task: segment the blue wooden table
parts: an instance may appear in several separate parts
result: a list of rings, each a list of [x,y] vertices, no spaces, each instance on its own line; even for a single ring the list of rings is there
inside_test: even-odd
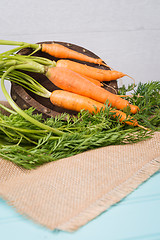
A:
[[[7,205],[7,204],[4,200],[0,198],[0,239],[3,240],[50,240],[86,240],[90,239],[95,240],[138,240],[160,240],[160,172],[158,172],[145,182],[142,185],[123,200],[117,204],[113,206],[108,210],[75,232],[71,233],[55,230],[56,231],[51,231],[43,227],[24,217],[17,213],[13,207]]]

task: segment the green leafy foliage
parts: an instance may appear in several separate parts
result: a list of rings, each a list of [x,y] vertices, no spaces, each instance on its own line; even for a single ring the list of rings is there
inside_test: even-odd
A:
[[[114,118],[110,112],[110,107],[106,107],[105,111],[101,111],[96,114],[91,114],[86,111],[82,111],[75,116],[71,116],[66,113],[60,115],[52,118],[43,119],[41,114],[33,114],[34,109],[32,108],[25,110],[27,114],[36,120],[52,128],[54,128],[62,132],[62,136],[57,136],[51,131],[43,129],[36,125],[29,122],[24,118],[21,115],[13,113],[7,116],[0,113],[0,156],[15,163],[20,166],[28,169],[32,169],[45,163],[68,157],[88,150],[111,145],[134,143],[144,140],[152,136],[153,132],[159,130],[160,124],[160,116],[159,112],[160,106],[160,82],[153,82],[144,84],[140,83],[134,90],[133,96],[128,98],[132,104],[138,105],[141,111],[134,116],[142,125],[151,129],[153,131],[147,131],[138,127],[133,127],[118,121],[118,118]],[[123,88],[119,90],[119,94],[127,93],[128,89],[123,86]]]
[[[152,82],[141,84],[143,83],[140,83],[134,88],[132,96],[127,99],[128,100],[133,104],[139,106],[140,110],[135,116],[139,123],[153,130],[160,130],[160,82],[158,81],[152,81]],[[130,90],[132,86],[130,85],[127,89],[124,85],[119,91],[120,96],[121,95],[125,95]]]
[[[137,127],[132,127],[119,122],[118,119],[113,119],[109,112],[109,108],[106,108],[106,111],[102,111],[97,114],[91,114],[86,111],[82,111],[76,116],[71,117],[69,114],[63,114],[54,118],[49,118],[44,121],[41,115],[32,113],[34,109],[30,108],[31,109],[25,110],[27,114],[32,115],[36,120],[41,121],[48,126],[56,128],[64,133],[62,136],[56,136],[51,132],[40,128],[35,125],[28,122],[28,121],[18,114],[12,114],[7,116],[0,114],[0,156],[11,161],[24,168],[31,169],[47,162],[53,161],[71,156],[88,150],[110,145],[123,144],[137,142],[145,139],[151,136],[151,133]]]

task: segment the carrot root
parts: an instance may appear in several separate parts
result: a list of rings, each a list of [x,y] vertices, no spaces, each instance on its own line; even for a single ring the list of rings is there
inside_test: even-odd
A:
[[[106,107],[105,105],[99,102],[84,96],[70,92],[62,90],[56,90],[52,92],[50,96],[50,101],[55,105],[63,108],[66,109],[79,112],[82,110],[86,110],[90,112],[91,113],[96,113],[100,111],[100,110],[104,110]],[[129,125],[135,126],[139,125],[138,124],[137,120],[132,118],[129,116],[128,116],[123,112],[119,110],[114,109],[110,109],[110,113],[112,113],[114,118],[117,117],[118,117],[119,121]]]
[[[126,98],[124,97],[128,97],[132,98],[134,95],[119,95],[118,96]],[[143,98],[145,96],[142,96],[138,94],[139,95],[135,95],[136,97],[141,98],[139,97]]]
[[[73,61],[61,59],[57,61],[57,67],[61,67],[69,69],[82,75],[84,75],[91,78],[95,79],[101,82],[108,81],[116,80],[125,76],[127,75],[121,72],[103,69],[101,69],[93,67],[79,63]]]
[[[79,74],[69,69],[61,67],[50,67],[46,73],[46,75],[50,81],[58,87],[66,91],[72,92],[80,95],[88,97],[96,101],[100,102],[104,104],[107,100],[109,105],[110,104],[118,109],[123,109],[127,107],[128,106],[130,106],[130,112],[134,114],[140,109],[136,106],[132,105],[126,100],[119,97],[119,96],[112,93],[101,87],[97,86]]]
[[[110,69],[113,69],[105,63],[103,62],[102,61],[100,65],[104,66]]]
[[[104,84],[99,81],[95,79],[88,77],[84,75],[79,74],[81,75],[81,76],[87,79],[91,82],[92,82],[96,85],[102,87],[100,86],[104,86],[102,85]]]
[[[49,44],[45,43],[42,43],[41,46],[41,51],[44,52],[45,52],[57,58],[64,59],[73,59],[82,61],[96,64],[101,65],[103,64],[103,60],[99,58],[94,58],[82,53],[76,51],[62,45],[58,43],[54,43],[54,42]]]
[[[79,95],[78,94],[62,90],[56,90],[52,92],[50,97],[50,101],[55,105],[63,108],[66,109],[79,112],[84,109],[84,110],[88,110],[91,113],[95,112],[95,113],[99,112],[101,108],[105,108],[105,105],[87,97]]]
[[[137,126],[147,131],[151,131],[151,130],[143,126],[138,124]]]
[[[128,77],[133,80],[133,86],[131,90],[134,89],[135,85],[135,79],[129,75],[125,74],[126,77]]]

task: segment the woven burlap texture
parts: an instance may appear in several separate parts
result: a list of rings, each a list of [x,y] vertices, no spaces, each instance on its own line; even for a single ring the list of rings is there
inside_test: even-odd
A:
[[[160,134],[158,131],[151,139],[133,144],[110,146],[97,149],[46,164],[34,170],[25,170],[6,160],[0,159],[0,196],[2,197],[20,213],[37,223],[47,227],[52,230],[57,229],[68,231],[74,231],[106,210],[112,205],[123,199],[143,182],[160,169]]]

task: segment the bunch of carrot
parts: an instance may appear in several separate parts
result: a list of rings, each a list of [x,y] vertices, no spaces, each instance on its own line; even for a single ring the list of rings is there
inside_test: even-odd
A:
[[[53,91],[50,95],[50,100],[53,104],[69,110],[79,111],[83,109],[87,110],[92,113],[97,112],[105,108],[105,104],[107,101],[109,105],[117,109],[110,109],[114,116],[119,116],[119,120],[124,122],[130,125],[136,126],[140,126],[136,120],[125,114],[124,109],[128,108],[130,109],[130,113],[134,114],[138,112],[139,108],[135,105],[131,105],[128,101],[124,99],[119,96],[108,91],[101,86],[102,81],[109,81],[116,80],[124,76],[128,76],[126,74],[113,70],[107,70],[89,66],[72,60],[72,61],[67,59],[73,59],[81,61],[88,62],[101,65],[107,65],[100,59],[96,59],[77,52],[61,45],[56,43],[48,44],[30,44],[19,42],[8,41],[7,45],[8,44],[13,45],[18,45],[22,48],[27,46],[32,47],[36,51],[40,50],[60,59],[57,61],[56,66],[44,66],[40,73],[44,73],[51,82],[62,90],[57,90]],[[0,44],[3,44],[3,40],[0,40]],[[34,66],[34,71],[36,71],[36,67]],[[5,40],[4,44],[6,44]]]
[[[47,44],[43,43],[45,44],[41,44],[41,50],[55,57],[60,58],[57,62],[56,67],[52,68],[48,68],[46,75],[50,81],[63,90],[64,91],[55,91],[51,94],[50,99],[52,103],[61,107],[72,110],[79,111],[82,109],[88,110],[90,112],[100,111],[100,109],[104,109],[106,101],[114,107],[116,107],[118,110],[112,109],[111,112],[114,113],[114,116],[119,116],[119,121],[126,121],[126,123],[131,125],[138,126],[137,120],[127,121],[127,117],[125,113],[120,110],[126,109],[128,107],[130,108],[130,112],[134,114],[139,110],[137,106],[132,105],[126,100],[121,98],[117,95],[109,92],[100,86],[101,82],[106,81],[110,81],[118,79],[127,75],[117,71],[111,70],[106,70],[93,67],[73,61],[64,59],[74,59],[79,60],[84,62],[88,62],[101,65],[107,65],[100,59],[96,59],[77,52],[63,46],[55,43],[51,44]],[[128,115],[128,119],[132,119]]]

